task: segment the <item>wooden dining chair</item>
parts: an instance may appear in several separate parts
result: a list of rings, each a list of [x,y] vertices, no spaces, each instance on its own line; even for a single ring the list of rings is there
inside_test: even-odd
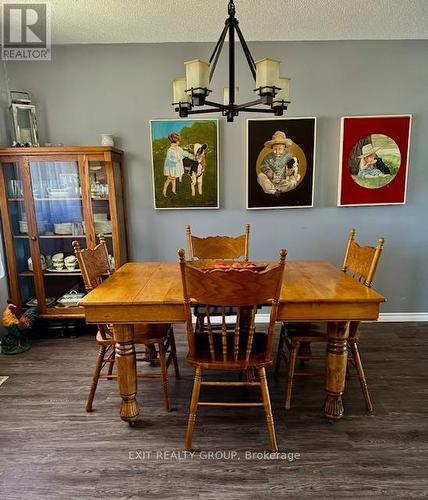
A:
[[[137,323],[134,327],[135,344],[145,346],[145,352],[137,352],[137,361],[142,361],[160,365],[160,374],[163,384],[163,393],[167,412],[171,409],[168,386],[168,367],[172,361],[174,365],[176,379],[180,378],[173,328],[171,324]],[[101,283],[105,277],[111,274],[111,270],[108,257],[108,252],[104,235],[99,234],[99,244],[93,248],[81,249],[80,244],[76,241],[71,242],[79,264],[87,293],[91,291]],[[99,349],[91,386],[86,405],[86,411],[91,413],[99,378],[113,379],[118,377],[113,372],[115,361],[115,342],[113,334],[108,324],[99,324],[96,339]],[[153,378],[153,374],[139,374],[139,376]],[[107,375],[101,375],[103,370],[108,365]]]
[[[203,237],[203,238],[195,236],[191,233],[191,229],[190,225],[186,225],[186,235],[188,250],[188,256],[189,260],[214,260],[218,259],[225,260],[236,260],[241,259],[248,262],[249,247],[250,224],[246,224],[244,233],[235,237],[231,236],[224,236],[220,235]]]
[[[271,449],[277,451],[277,445],[268,387],[264,368],[272,364],[272,344],[284,269],[286,250],[281,250],[279,263],[269,265],[265,270],[202,268],[186,261],[184,250],[179,249],[179,257],[182,280],[186,321],[186,326],[189,349],[187,361],[196,368],[184,449],[190,450],[192,446],[192,439],[196,416],[197,408],[203,406],[254,407],[264,407]],[[255,386],[260,388],[262,402],[200,402],[199,397],[201,386],[233,387],[246,386]],[[257,370],[259,381],[202,381],[203,370],[228,371],[232,370],[245,371],[253,369]],[[268,332],[255,331],[255,315],[258,304],[269,304],[271,308]],[[195,329],[192,324],[191,307],[194,302],[204,307],[207,319],[207,323],[202,330]],[[211,324],[210,305],[218,306],[222,312],[222,322],[220,330],[214,330]],[[237,309],[236,321],[232,324],[226,322],[225,307],[231,305]]]
[[[295,364],[298,358],[302,364],[311,359],[325,359],[325,355],[312,355],[310,343],[327,343],[328,339],[324,324],[310,323],[301,323],[289,324],[283,323],[280,334],[275,370],[275,379],[278,375],[281,359],[284,359],[287,365],[287,372],[285,402],[285,409],[290,409],[293,380],[294,376],[324,376],[325,372],[302,371],[295,372]],[[356,229],[351,229],[349,236],[342,268],[343,272],[348,274],[361,283],[368,287],[372,286],[373,280],[384,245],[384,237],[379,238],[376,247],[370,246],[361,246],[355,241]],[[360,337],[359,322],[350,322],[349,337],[347,342],[348,350],[348,368],[351,363],[355,367],[364,398],[367,411],[372,412],[373,408],[357,343]],[[349,367],[346,378],[350,377]]]
[[[249,256],[249,246],[250,224],[246,224],[244,233],[237,236],[227,236],[221,235],[202,237],[197,237],[192,234],[190,225],[186,225],[186,235],[189,260],[215,260],[230,261],[241,260],[247,263]],[[206,317],[204,309],[198,306],[194,307],[194,314],[196,317],[196,323],[198,328],[202,328]],[[210,313],[211,317],[216,316],[221,316],[220,309],[211,308]],[[236,310],[231,307],[225,308],[225,314],[228,316],[236,314]]]

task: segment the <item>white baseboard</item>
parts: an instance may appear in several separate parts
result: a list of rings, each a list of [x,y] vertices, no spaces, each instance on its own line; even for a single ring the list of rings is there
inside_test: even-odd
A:
[[[381,322],[428,322],[428,313],[380,313],[378,321]],[[269,314],[256,314],[256,321],[262,323],[268,323],[269,319]]]
[[[428,312],[420,313],[406,313],[380,313],[379,318],[379,322],[428,322]]]
[[[378,321],[381,322],[428,322],[428,313],[380,313]],[[256,322],[261,323],[269,323],[269,314],[256,314]],[[215,317],[211,319],[213,324],[217,324],[221,323],[220,317]],[[236,318],[230,317],[231,322]]]

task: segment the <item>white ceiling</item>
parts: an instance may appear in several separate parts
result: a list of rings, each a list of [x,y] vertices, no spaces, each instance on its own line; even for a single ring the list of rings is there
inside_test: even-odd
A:
[[[428,39],[428,0],[235,0],[237,18],[246,40],[251,41],[308,40],[409,39]],[[217,40],[227,15],[227,0],[50,0],[52,11],[52,41],[56,44],[160,42],[211,41]],[[29,4],[34,0],[23,0]]]

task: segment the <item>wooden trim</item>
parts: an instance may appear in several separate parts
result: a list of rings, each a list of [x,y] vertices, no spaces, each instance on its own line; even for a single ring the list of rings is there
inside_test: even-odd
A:
[[[113,237],[112,241],[113,247],[113,254],[115,261],[115,266],[120,267],[122,261],[122,257],[121,253],[119,232],[120,230],[119,226],[117,209],[116,188],[113,169],[113,164],[111,160],[111,155],[105,154],[106,158],[104,160],[104,166],[106,173],[107,183],[109,187],[109,202],[110,216],[112,224],[112,233]]]
[[[96,244],[96,240],[94,226],[91,193],[89,181],[89,162],[88,155],[83,154],[78,156],[78,168],[81,186],[82,196],[82,211],[85,224],[86,239],[88,248],[93,248]]]
[[[43,271],[41,267],[40,254],[39,237],[35,209],[32,188],[32,183],[30,165],[30,160],[27,158],[20,158],[22,182],[23,186],[24,204],[26,212],[30,252],[33,265],[34,281],[35,292],[38,303],[40,314],[44,314],[46,310],[46,304],[45,299],[46,297],[44,283]]]
[[[36,147],[14,148],[0,148],[0,157],[9,155],[16,158],[18,156],[33,156],[46,155],[50,156],[52,155],[67,154],[98,153],[113,152],[120,155],[123,154],[123,150],[108,146],[62,146],[60,147]]]
[[[125,254],[123,262],[119,263],[122,264],[128,261],[129,257],[128,231],[128,211],[126,199],[127,201],[125,190],[124,173],[123,156],[115,154],[113,156],[113,166],[115,162],[119,165],[119,171],[118,175],[120,179],[120,184],[122,205],[123,217],[124,236],[125,240],[124,242]],[[114,166],[113,169],[114,172]]]
[[[5,255],[6,255],[6,263],[9,280],[9,292],[12,300],[17,306],[21,305],[21,299],[18,275],[17,274],[17,267],[15,249],[14,244],[7,197],[7,189],[5,183],[5,173],[3,165],[2,168],[2,173],[0,176],[0,208]],[[17,163],[16,160],[11,163]]]

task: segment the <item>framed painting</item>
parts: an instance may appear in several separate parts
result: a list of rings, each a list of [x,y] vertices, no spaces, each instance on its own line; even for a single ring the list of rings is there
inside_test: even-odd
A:
[[[338,206],[354,206],[404,204],[406,199],[406,192],[411,126],[412,115],[385,115],[381,116],[365,116],[341,117],[341,145],[339,169]]]
[[[150,120],[154,209],[214,209],[219,208],[219,142],[218,119],[182,119],[178,120]]]
[[[247,119],[247,209],[272,209],[312,207],[314,195],[316,123],[316,117],[303,117],[299,118]]]

